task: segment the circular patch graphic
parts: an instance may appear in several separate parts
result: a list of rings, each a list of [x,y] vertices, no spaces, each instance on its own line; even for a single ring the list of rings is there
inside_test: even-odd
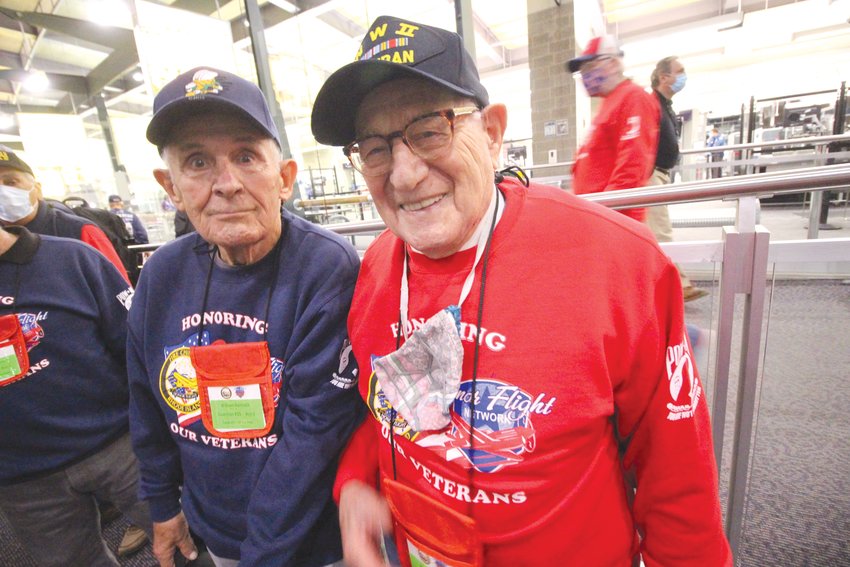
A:
[[[163,398],[170,407],[178,412],[186,414],[198,411],[200,407],[200,402],[195,371],[191,363],[189,347],[178,347],[171,352],[166,359],[161,369],[159,380],[160,391]]]

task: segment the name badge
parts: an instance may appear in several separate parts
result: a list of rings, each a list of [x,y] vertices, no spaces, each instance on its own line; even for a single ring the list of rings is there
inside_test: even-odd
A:
[[[29,369],[29,360],[26,343],[20,323],[16,314],[0,315],[0,387],[5,386],[24,378]]]
[[[266,435],[270,430],[274,420],[274,410],[270,355],[266,341],[253,343],[215,344],[204,346],[194,346],[190,348],[190,358],[196,374],[203,424],[212,435],[225,438],[254,438]]]

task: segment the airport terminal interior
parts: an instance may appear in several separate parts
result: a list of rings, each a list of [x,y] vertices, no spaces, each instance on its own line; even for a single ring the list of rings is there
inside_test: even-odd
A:
[[[108,195],[119,194],[147,227],[151,245],[136,247],[141,261],[174,236],[174,208],[150,172],[163,165],[156,149],[144,139],[155,93],[177,74],[200,65],[229,70],[257,83],[268,99],[287,154],[299,163],[295,194],[286,208],[348,237],[362,254],[382,226],[362,178],[338,149],[317,144],[310,130],[311,106],[322,84],[333,71],[352,60],[371,21],[383,13],[461,32],[492,100],[507,104],[509,118],[501,162],[523,168],[535,181],[571,191],[571,166],[598,106],[564,65],[593,37],[607,32],[620,40],[627,77],[648,88],[656,61],[674,54],[685,67],[688,83],[672,100],[681,128],[681,159],[672,172],[674,183],[652,191],[638,189],[587,197],[609,206],[669,204],[675,240],[661,246],[708,295],[684,306],[687,320],[705,331],[697,360],[711,409],[725,525],[738,566],[850,566],[850,239],[850,0],[0,0],[0,144],[19,153],[33,168],[48,199],[82,198],[92,206],[106,208]],[[0,565],[34,566],[0,516]],[[150,545],[121,561],[121,565],[154,566]],[[114,550],[127,522],[121,517],[104,526],[107,539]],[[705,146],[714,127],[726,141],[721,151]]]

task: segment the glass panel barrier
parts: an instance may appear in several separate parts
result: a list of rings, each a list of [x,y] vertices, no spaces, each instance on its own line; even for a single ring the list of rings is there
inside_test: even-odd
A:
[[[768,291],[763,326],[765,339],[757,402],[754,413],[755,425],[750,461],[750,474],[746,492],[742,534],[737,553],[737,564],[743,566],[784,565],[848,565],[848,538],[850,531],[850,411],[850,389],[846,388],[850,364],[850,280],[840,278],[850,272],[850,261],[830,262],[820,251],[829,249],[829,243],[800,252],[810,257],[808,264],[830,266],[832,277],[813,278],[809,269],[803,276],[796,275],[803,263],[799,257],[783,262],[771,262],[768,266]],[[783,252],[792,250],[793,243],[772,243],[771,259],[789,256]]]

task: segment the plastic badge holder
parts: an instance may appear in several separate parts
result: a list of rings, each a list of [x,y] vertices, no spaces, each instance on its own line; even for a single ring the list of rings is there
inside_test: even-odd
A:
[[[214,435],[224,438],[254,438],[266,435],[270,430],[274,420],[274,411],[270,356],[267,343],[263,342],[220,344],[190,347],[190,357],[196,373],[199,396],[201,404],[201,416],[205,427]]]
[[[434,564],[433,560],[444,563],[447,567],[483,567],[483,545],[477,531],[475,520],[456,511],[428,496],[389,478],[384,478],[382,487],[394,519],[396,542],[403,567],[415,567],[427,563]],[[422,555],[426,556],[423,561],[419,559]]]
[[[6,386],[23,378],[29,370],[29,358],[26,343],[20,323],[16,314],[0,315],[0,387]]]

